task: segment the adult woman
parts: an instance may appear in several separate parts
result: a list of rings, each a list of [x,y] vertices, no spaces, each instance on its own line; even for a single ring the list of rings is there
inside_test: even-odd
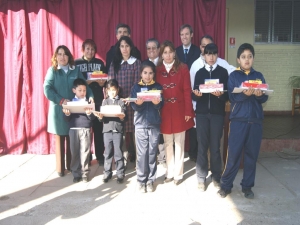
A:
[[[70,169],[70,161],[71,159],[68,132],[69,134],[69,125],[63,118],[62,104],[66,104],[66,102],[73,98],[74,94],[72,91],[73,81],[78,78],[84,79],[82,74],[77,67],[74,66],[74,60],[72,55],[69,49],[66,46],[62,45],[57,47],[54,54],[51,59],[52,65],[48,70],[45,78],[44,85],[44,94],[50,101],[48,116],[48,132],[54,134],[56,138],[56,169],[59,176],[64,176],[65,166],[65,151],[67,156],[66,159],[66,166],[69,171]],[[88,87],[87,92],[87,96],[90,96],[89,101],[93,102],[93,95],[90,89]],[[65,147],[65,141],[66,143],[66,150]]]
[[[164,138],[167,164],[167,168],[165,182],[171,182],[174,178],[174,184],[179,185],[183,180],[183,169],[184,151],[185,131],[194,126],[194,122],[193,120],[194,114],[192,106],[190,77],[188,68],[185,64],[181,63],[176,55],[175,47],[171,41],[164,41],[161,46],[159,55],[160,57],[157,67],[157,73],[156,80],[163,86],[164,106],[161,112],[162,123],[161,126],[161,132]],[[174,155],[174,151],[173,146],[175,142],[175,158]]]
[[[134,83],[138,83],[140,75],[140,70],[141,62],[137,59],[137,55],[132,40],[126,36],[122,36],[116,44],[116,52],[114,56],[113,61],[110,66],[108,74],[108,79],[116,79],[120,86],[120,91],[119,95],[123,98],[130,97],[131,89]],[[133,111],[131,107],[127,106],[127,120],[125,124],[125,128],[127,147],[128,152],[130,155],[130,161],[135,161],[135,148],[133,138],[134,127],[133,124]]]
[[[95,71],[101,71],[106,74],[106,69],[104,63],[101,59],[95,58],[95,56],[97,49],[96,43],[91,39],[86,39],[82,45],[82,49],[83,57],[75,60],[75,64],[80,70],[85,78],[87,79],[87,73]],[[94,120],[93,123],[94,141],[94,145],[96,158],[99,164],[99,165],[103,165],[104,161],[104,157],[103,155],[104,151],[103,132],[102,134],[103,128],[103,123],[98,121],[99,120]],[[94,96],[95,106],[95,110],[100,111],[100,107],[104,98],[103,87],[106,80],[98,80],[96,81],[87,81],[92,91]],[[90,162],[92,159],[92,153],[90,156]]]

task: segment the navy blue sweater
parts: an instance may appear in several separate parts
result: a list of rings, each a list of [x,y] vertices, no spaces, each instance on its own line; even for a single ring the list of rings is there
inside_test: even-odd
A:
[[[224,94],[218,97],[209,93],[202,93],[202,96],[196,96],[193,92],[192,95],[192,99],[197,102],[195,112],[199,114],[209,114],[207,113],[214,114],[225,115],[225,103],[228,99],[228,92],[224,92]],[[222,67],[218,65],[217,66],[213,71],[212,70],[211,76],[209,71],[207,71],[204,67],[197,72],[195,78],[194,86],[193,90],[199,90],[199,85],[205,83],[205,79],[219,79],[219,83],[224,85],[223,86],[224,90],[227,90],[228,73],[227,70]]]
[[[136,128],[148,128],[159,127],[161,123],[160,109],[162,108],[163,104],[163,100],[158,104],[156,105],[151,102],[143,102],[143,104],[139,105],[138,105],[131,101],[131,105],[134,111],[134,124]],[[162,86],[160,84],[156,83],[155,83],[151,85],[141,85],[137,83],[132,88],[131,94],[131,98],[137,98],[137,92],[141,92],[141,88],[146,88],[149,90],[162,90]]]
[[[266,83],[264,78],[262,74],[258,72],[251,68],[250,72],[248,75],[244,72],[240,70],[236,70],[231,73],[229,77],[228,83],[228,87],[229,97],[231,103],[231,107],[230,120],[245,121],[251,122],[262,123],[263,118],[263,114],[262,103],[267,102],[268,96],[264,94],[258,97],[254,95],[248,96],[243,93],[232,93],[233,89],[241,86],[242,82],[250,80],[260,80],[264,83]]]
[[[89,115],[88,115],[84,113],[71,113],[70,116],[66,116],[64,113],[64,119],[69,122],[70,129],[71,128],[91,128],[93,124],[92,122],[95,118],[94,114],[92,113]]]

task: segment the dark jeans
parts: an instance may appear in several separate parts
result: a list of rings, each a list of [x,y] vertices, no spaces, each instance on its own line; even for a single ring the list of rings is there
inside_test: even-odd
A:
[[[223,132],[224,116],[220,115],[212,114],[196,114],[196,123],[198,146],[198,152],[196,166],[196,170],[198,182],[205,182],[206,178],[208,174],[208,160],[207,153],[210,148],[210,167],[212,174],[212,178],[217,181],[220,181],[221,174],[222,170],[222,166],[220,150],[220,140],[222,137]]]
[[[198,147],[197,136],[197,132],[196,128],[192,127],[194,128],[189,129],[189,137],[190,141],[189,156],[191,158],[195,158],[196,160],[197,156]]]
[[[103,161],[104,159],[104,148],[103,131],[103,123],[101,122],[97,119],[93,120],[93,125],[94,141],[94,145],[95,153],[97,160]]]

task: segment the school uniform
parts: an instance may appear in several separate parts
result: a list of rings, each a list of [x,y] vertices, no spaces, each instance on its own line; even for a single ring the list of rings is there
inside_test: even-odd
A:
[[[230,125],[230,130],[228,144],[228,153],[225,168],[221,178],[221,188],[224,190],[231,190],[233,186],[233,182],[235,178],[239,168],[242,153],[244,150],[244,165],[243,178],[241,182],[242,189],[251,189],[254,185],[256,169],[256,163],[259,153],[262,136],[262,124],[264,116],[263,114],[262,103],[267,102],[268,96],[264,94],[261,96],[256,96],[254,95],[248,96],[243,93],[232,93],[233,89],[240,86],[242,82],[250,80],[260,80],[265,84],[265,79],[261,73],[256,71],[252,68],[248,73],[239,68],[230,74],[228,82],[228,91],[231,104]]]
[[[208,172],[208,159],[207,154],[209,148],[210,150],[210,168],[212,173],[212,177],[215,181],[220,182],[222,167],[220,149],[220,141],[223,134],[223,130],[225,110],[225,103],[228,99],[228,93],[224,92],[221,96],[218,97],[209,93],[202,93],[202,96],[197,96],[192,93],[192,97],[196,102],[196,124],[198,147],[196,170],[198,183],[205,183]],[[196,73],[193,91],[194,90],[199,90],[199,85],[204,84],[206,79],[218,79],[220,84],[224,84],[223,89],[227,90],[228,73],[227,73],[226,69],[215,64],[211,66],[205,63],[205,66]]]
[[[163,105],[163,100],[156,105],[151,102],[144,102],[140,106],[133,102],[130,104],[135,112],[134,113],[135,137],[137,150],[137,178],[138,182],[143,183],[153,183],[156,178],[156,169],[157,171],[156,156],[157,156],[160,132],[160,126],[161,122],[160,111]],[[151,84],[147,85],[141,81],[134,85],[131,92],[131,97],[136,98],[138,93],[142,91],[158,90],[162,90],[162,86],[154,81]]]

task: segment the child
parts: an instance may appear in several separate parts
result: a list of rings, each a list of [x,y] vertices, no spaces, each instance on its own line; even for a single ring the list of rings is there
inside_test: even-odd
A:
[[[157,168],[156,159],[158,148],[160,132],[160,126],[161,122],[160,111],[163,105],[163,103],[159,97],[154,99],[150,102],[144,102],[140,97],[134,102],[130,104],[135,112],[134,114],[135,136],[137,151],[137,179],[140,184],[139,188],[141,192],[153,192],[153,182],[155,181]],[[162,90],[162,86],[154,81],[155,71],[155,65],[149,61],[144,61],[141,66],[141,81],[136,84],[132,87],[131,96],[133,98],[137,98],[137,93],[143,91],[158,90]]]
[[[124,122],[126,107],[124,103],[118,95],[119,91],[119,84],[115,79],[111,79],[106,83],[107,98],[103,100],[102,106],[109,105],[120,105],[122,113],[117,116],[119,117],[106,117],[100,113],[94,113],[99,119],[100,122],[103,122],[103,133],[105,149],[104,152],[104,169],[103,182],[106,183],[112,178],[112,163],[113,155],[115,161],[117,173],[117,183],[122,183],[124,179],[124,161],[122,149],[122,144],[124,128]]]
[[[85,110],[86,114],[81,113],[77,113],[71,114],[68,109],[63,109],[64,115],[65,120],[69,122],[70,128],[69,133],[70,141],[71,159],[71,163],[70,168],[74,177],[73,182],[76,183],[82,180],[84,182],[88,182],[89,162],[90,149],[91,141],[91,133],[92,121],[96,117],[91,113],[91,109],[87,108]],[[79,78],[74,80],[72,89],[75,94],[73,101],[86,101],[86,90],[87,86],[86,82],[82,79]]]
[[[221,188],[218,192],[218,195],[223,198],[230,194],[233,186],[233,182],[238,171],[243,150],[244,150],[244,165],[243,178],[240,184],[245,197],[250,199],[254,198],[254,194],[251,189],[254,185],[256,167],[256,163],[260,148],[262,136],[262,128],[263,114],[262,103],[266,102],[268,98],[260,89],[249,88],[241,93],[232,93],[233,89],[240,86],[243,81],[258,80],[265,84],[265,79],[261,73],[254,70],[252,67],[254,59],[254,47],[250,44],[244,43],[239,48],[237,52],[237,60],[240,65],[241,66],[230,74],[228,82],[228,91],[231,104],[230,125],[230,130],[228,144],[228,154],[225,169],[221,178]]]
[[[218,47],[213,42],[205,46],[204,53],[205,63],[203,68],[196,73],[192,97],[193,100],[197,102],[196,107],[196,124],[198,147],[196,166],[196,170],[198,182],[198,188],[202,191],[206,191],[206,178],[208,174],[208,147],[210,150],[210,166],[212,174],[212,180],[215,187],[220,188],[220,179],[222,171],[222,166],[220,150],[220,141],[222,137],[225,111],[225,103],[228,99],[228,93],[217,91],[210,93],[202,93],[199,90],[199,85],[204,83],[212,79],[218,80],[218,83],[223,84],[223,89],[227,91],[228,73],[226,69],[216,64],[218,56]]]

